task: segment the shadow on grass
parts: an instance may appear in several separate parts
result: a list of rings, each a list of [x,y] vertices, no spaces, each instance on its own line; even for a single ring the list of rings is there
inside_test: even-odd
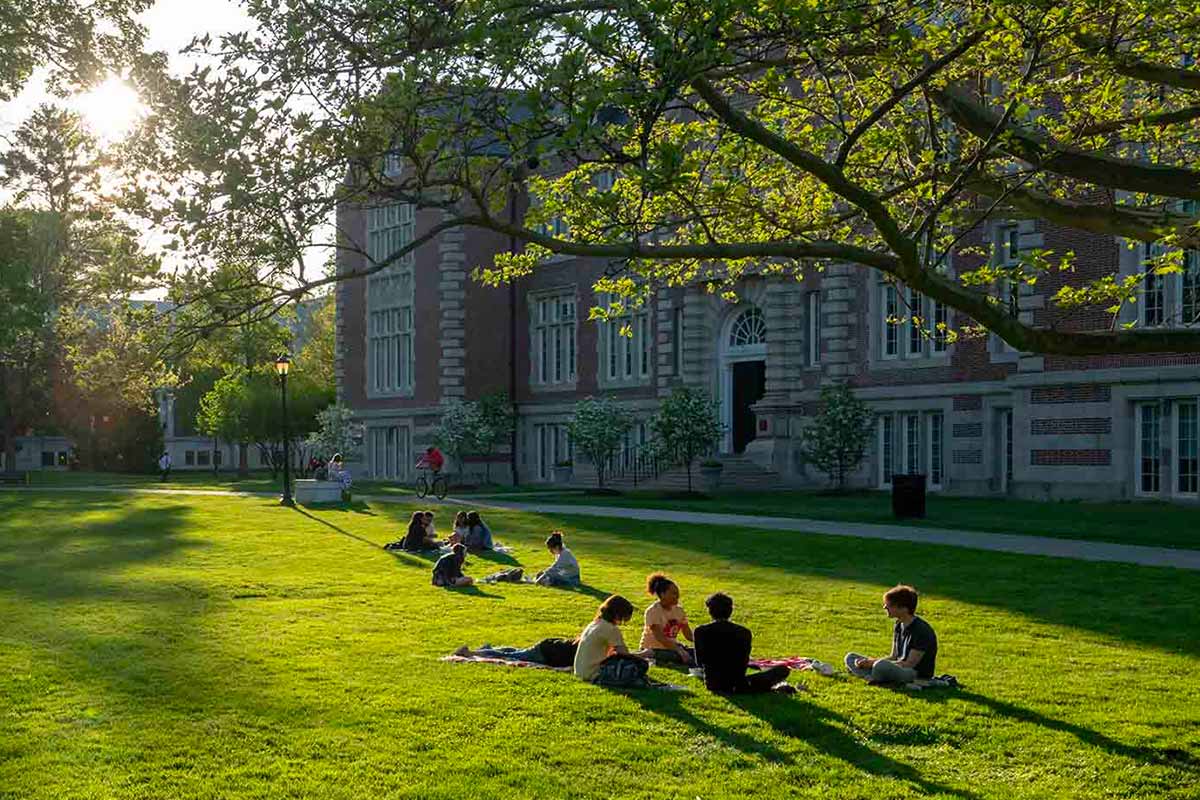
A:
[[[1137,763],[1151,763],[1177,768],[1193,774],[1200,774],[1200,757],[1180,748],[1162,748],[1132,745],[1118,741],[1100,732],[1069,722],[1049,717],[1041,713],[1005,700],[991,697],[963,689],[958,690],[909,692],[902,689],[895,690],[928,702],[941,703],[953,700],[963,700],[986,708],[997,715],[1018,722],[1035,725],[1050,730],[1072,735],[1082,743],[1131,760]]]
[[[311,514],[297,505],[293,509],[296,513],[341,535],[367,545],[375,549],[384,550],[381,545],[361,535],[350,532],[339,526]],[[403,562],[410,566],[428,566],[417,554],[394,550],[387,550],[386,552],[396,557],[397,561]]]
[[[714,525],[672,526],[670,536],[663,536],[663,523],[578,517],[571,525],[605,535],[587,538],[590,557],[628,563],[630,552],[639,552],[642,561],[687,562],[692,554],[736,565],[873,585],[883,589],[899,581],[912,583],[935,604],[939,596],[978,606],[989,606],[1049,623],[1083,630],[1193,656],[1200,655],[1200,642],[1193,609],[1200,604],[1200,574],[1159,568],[981,551],[945,546],[770,531]],[[877,607],[879,595],[863,594],[862,604]],[[1095,592],[1088,587],[1121,586],[1122,592]],[[938,626],[936,611],[932,612],[931,623]]]

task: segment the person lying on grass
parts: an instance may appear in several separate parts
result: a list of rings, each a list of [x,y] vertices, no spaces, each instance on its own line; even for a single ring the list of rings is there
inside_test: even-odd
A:
[[[463,543],[469,551],[476,552],[495,549],[491,531],[481,518],[477,511],[470,511],[467,516],[467,530],[463,538]]]
[[[747,671],[752,643],[752,634],[749,629],[730,621],[733,609],[733,601],[727,594],[715,593],[706,598],[705,604],[713,621],[699,626],[694,630],[696,662],[704,668],[705,685],[711,692],[726,694],[746,694],[773,691],[790,694],[796,689],[785,682],[790,671],[787,666],[781,665],[747,675]]]
[[[919,595],[912,586],[898,585],[883,594],[884,609],[888,617],[894,619],[892,651],[887,657],[869,658],[856,653],[848,653],[844,662],[850,672],[875,684],[882,683],[907,684],[919,679],[928,679],[934,677],[938,643],[934,629],[921,617],[915,616]]]
[[[555,559],[551,566],[536,575],[534,582],[540,585],[553,586],[578,587],[581,582],[580,568],[577,559],[565,545],[561,531],[553,531],[547,538],[545,542],[547,548]]]
[[[471,586],[474,582],[472,578],[463,574],[462,568],[466,558],[466,548],[461,544],[455,544],[451,552],[440,557],[433,568],[432,585],[449,588]]]
[[[473,651],[466,644],[454,651],[454,655],[465,657],[476,657],[493,658],[512,661],[522,661],[546,665],[552,667],[569,667],[573,666],[580,639],[546,638],[527,648],[483,646]]]
[[[647,594],[659,598],[645,610],[643,632],[640,645],[644,650],[652,650],[654,659],[658,662],[692,664],[696,655],[692,649],[677,640],[681,632],[688,641],[695,641],[685,611],[679,604],[680,592],[677,584],[662,573],[655,573],[647,577]]]
[[[649,667],[647,659],[651,654],[647,649],[632,654],[625,645],[619,626],[629,621],[634,613],[633,605],[621,595],[612,595],[601,604],[594,619],[583,631],[579,637],[577,650],[573,663],[574,674],[581,679],[599,685],[613,687],[640,687],[646,685],[646,673]]]

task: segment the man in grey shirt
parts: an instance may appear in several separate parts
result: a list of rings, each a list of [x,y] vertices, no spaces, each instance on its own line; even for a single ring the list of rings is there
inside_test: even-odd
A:
[[[927,621],[915,615],[918,599],[918,592],[909,585],[898,585],[884,594],[884,609],[889,617],[895,620],[892,651],[887,657],[869,658],[856,653],[847,654],[844,662],[851,673],[875,683],[893,683],[906,684],[921,679],[928,679],[934,677],[938,647],[937,635]]]

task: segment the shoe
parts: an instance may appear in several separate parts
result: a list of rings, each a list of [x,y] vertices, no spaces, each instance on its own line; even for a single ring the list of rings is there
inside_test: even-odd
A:
[[[795,687],[785,682],[777,684],[771,688],[771,692],[786,695],[793,695],[797,693],[797,691]]]

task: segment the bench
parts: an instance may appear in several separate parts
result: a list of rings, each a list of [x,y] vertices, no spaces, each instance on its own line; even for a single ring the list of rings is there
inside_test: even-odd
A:
[[[28,485],[30,483],[28,470],[24,472],[0,472],[0,484]]]
[[[298,479],[293,482],[294,490],[294,498],[297,503],[305,505],[316,503],[338,502],[342,501],[342,485],[336,481],[331,481],[308,479]]]

